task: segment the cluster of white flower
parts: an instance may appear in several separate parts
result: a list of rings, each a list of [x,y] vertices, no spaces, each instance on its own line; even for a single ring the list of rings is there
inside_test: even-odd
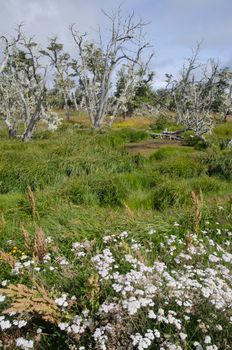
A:
[[[75,315],[71,318],[73,319],[68,321],[70,322],[60,322],[58,325],[59,329],[66,332],[67,334],[72,335],[72,334],[75,335],[81,336],[91,324],[92,321],[90,317],[89,316],[89,310],[86,309],[85,311],[84,309],[80,315]]]
[[[105,334],[106,332],[111,330],[111,325],[109,324],[105,325],[107,326],[102,326],[98,328],[97,327],[94,333],[93,332],[93,337],[95,342],[99,348],[99,349],[104,350],[108,350],[107,345],[108,336]]]
[[[59,306],[63,308],[66,308],[68,305],[67,298],[67,294],[62,294],[62,296],[56,299],[55,298],[55,303]]]
[[[107,235],[103,237],[103,248],[94,256],[91,241],[82,242],[74,242],[71,249],[77,258],[71,264],[66,257],[53,253],[47,253],[42,263],[35,260],[25,255],[18,260],[12,270],[13,278],[18,279],[18,274],[23,271],[40,273],[49,270],[58,269],[62,273],[68,264],[84,270],[87,262],[92,274],[93,265],[99,276],[98,288],[100,297],[90,312],[87,310],[81,311],[77,302],[77,296],[71,296],[61,292],[54,301],[61,311],[62,319],[58,324],[58,328],[74,341],[78,338],[79,349],[90,348],[105,350],[111,350],[111,340],[120,337],[119,333],[127,337],[126,343],[138,350],[153,348],[164,350],[179,350],[190,348],[197,350],[218,350],[228,343],[228,335],[232,329],[232,278],[231,271],[232,259],[230,238],[232,233],[218,228],[212,235],[209,227],[201,234],[178,235],[178,229],[179,225],[175,223],[171,235],[164,234],[158,247],[157,240],[158,234],[154,228],[148,227],[147,241],[133,238],[126,232],[116,235]],[[13,313],[8,318],[0,315],[0,330],[11,332],[13,327],[17,327],[17,331],[21,336],[25,335],[29,321],[23,320],[21,315],[17,315],[18,319],[13,319]],[[33,348],[33,341],[21,337],[16,340],[16,346],[27,350]],[[0,295],[0,303],[8,303],[3,291]],[[6,287],[9,281],[5,279],[1,282],[2,287]],[[141,319],[141,328],[138,321]],[[47,239],[48,244],[52,239]]]
[[[26,326],[27,325],[27,321],[23,320],[14,320],[13,323],[13,325],[18,327],[19,329]]]
[[[76,257],[81,258],[85,256],[86,256],[85,247],[85,245],[81,243],[77,242],[75,242],[72,244],[72,248],[71,250],[76,252]]]
[[[0,294],[0,302],[4,302],[6,298],[4,295]]]
[[[104,313],[106,314],[112,312],[116,310],[118,305],[115,303],[106,301],[100,306],[99,311],[100,313]]]
[[[103,238],[103,242],[106,243],[110,243],[110,242],[114,243],[114,244],[119,242],[122,241],[128,237],[128,232],[126,231],[124,231],[117,235],[115,234],[109,235],[105,235]]]
[[[33,349],[34,343],[32,340],[28,340],[22,337],[18,338],[16,340],[16,346],[24,350],[26,350]]]
[[[57,130],[58,127],[62,124],[63,118],[58,115],[58,114],[50,110],[45,113],[43,113],[42,118],[43,121],[48,125],[48,129],[49,131],[53,131]]]
[[[3,316],[0,316],[0,326],[1,330],[5,330],[11,328],[12,325],[10,321],[5,318],[7,317]]]
[[[132,344],[138,348],[138,350],[141,350],[149,348],[155,339],[155,332],[154,332],[150,329],[149,328],[143,337],[140,333],[136,333],[136,334],[131,336],[132,340]]]
[[[192,316],[198,313],[202,303],[206,303],[214,314],[213,318],[217,318],[219,310],[221,310],[225,318],[231,315],[232,295],[232,277],[230,273],[230,268],[224,264],[231,264],[231,254],[213,240],[206,237],[204,240],[194,235],[189,236],[183,239],[178,238],[177,235],[171,235],[164,242],[160,244],[161,249],[165,251],[164,258],[168,255],[173,257],[171,261],[171,269],[163,261],[156,260],[151,267],[142,262],[135,256],[126,254],[123,260],[132,265],[128,272],[120,273],[116,271],[111,275],[112,287],[118,295],[118,303],[105,302],[98,312],[106,313],[118,310],[122,307],[131,316],[136,316],[142,308],[144,313],[147,309],[147,318],[153,320],[155,328],[151,330],[143,336],[138,333],[132,337],[133,343],[139,349],[144,349],[149,347],[154,339],[159,339],[160,348],[167,349],[182,349],[181,343],[185,343],[188,337],[185,327],[192,322]],[[160,329],[161,324],[173,326],[178,336],[175,343],[171,343],[165,338],[168,334],[161,334]],[[202,331],[202,337],[211,327],[209,318],[208,320],[209,324],[199,323],[199,330]],[[132,249],[136,251],[142,247],[132,239]],[[215,344],[207,345],[207,350],[218,349]],[[222,331],[222,325],[218,324],[213,328],[218,331]],[[158,308],[157,300],[162,304],[163,302],[164,309]],[[172,305],[174,310],[165,310]],[[214,247],[214,251],[209,249],[209,246]],[[106,242],[113,242],[107,238]],[[174,311],[177,307],[181,311]],[[207,260],[208,256],[208,264],[203,263]],[[154,330],[156,330],[156,335],[155,337]],[[231,244],[227,243],[227,247]]]
[[[110,273],[112,269],[112,265],[114,262],[115,261],[111,252],[109,248],[105,249],[104,249],[102,254],[99,254],[95,256],[91,259],[93,263],[94,263],[97,270],[102,279],[107,280],[111,278],[111,277]]]

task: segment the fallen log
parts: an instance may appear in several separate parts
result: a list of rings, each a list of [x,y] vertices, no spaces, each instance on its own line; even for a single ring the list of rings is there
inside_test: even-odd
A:
[[[183,141],[185,139],[179,134],[183,132],[184,131],[171,132],[165,131],[161,133],[152,133],[150,134],[152,138],[157,138],[173,140],[179,141]]]

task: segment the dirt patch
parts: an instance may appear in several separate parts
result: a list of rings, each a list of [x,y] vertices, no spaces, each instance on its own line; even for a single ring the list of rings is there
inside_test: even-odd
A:
[[[125,146],[127,150],[134,154],[150,155],[154,150],[159,149],[163,147],[170,146],[180,147],[182,146],[181,142],[176,141],[172,140],[151,140],[146,142],[134,143],[128,144]]]

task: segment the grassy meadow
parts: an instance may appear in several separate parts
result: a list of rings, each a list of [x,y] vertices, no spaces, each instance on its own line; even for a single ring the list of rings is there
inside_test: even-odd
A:
[[[232,213],[232,150],[225,146],[232,137],[232,121],[217,125],[208,139],[207,148],[186,134],[184,143],[153,139],[149,135],[150,131],[163,129],[167,123],[171,128],[175,126],[161,118],[134,118],[124,121],[118,120],[112,130],[92,131],[84,117],[73,114],[70,123],[64,123],[58,131],[50,132],[39,129],[32,141],[25,143],[7,138],[3,129],[0,142],[0,242],[1,310],[10,309],[1,316],[0,338],[4,349],[30,349],[85,349],[202,349],[206,350],[231,349],[232,340],[231,249]],[[195,287],[179,286],[184,275],[198,283]],[[158,289],[148,292],[148,285]],[[141,293],[140,305],[130,304],[137,302]],[[134,288],[122,289],[131,283]],[[21,319],[25,322],[22,327],[18,326]],[[28,338],[28,343],[23,343],[21,339]],[[187,294],[189,302],[183,300]],[[171,283],[171,275],[175,282]]]

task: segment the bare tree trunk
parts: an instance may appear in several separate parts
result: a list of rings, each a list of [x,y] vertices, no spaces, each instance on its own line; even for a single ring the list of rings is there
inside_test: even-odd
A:
[[[70,121],[70,112],[68,107],[66,110],[66,119],[69,124]]]
[[[45,86],[43,86],[37,103],[34,115],[31,117],[29,123],[28,123],[25,131],[24,132],[22,139],[22,141],[26,141],[30,140],[33,134],[34,129],[41,117],[41,113],[43,109],[43,105],[42,105],[44,97],[45,91]]]
[[[10,128],[8,131],[9,138],[16,138],[17,136],[17,132],[14,128]]]
[[[22,141],[27,141],[31,139],[33,134],[34,129],[39,119],[39,117],[37,116],[35,116],[31,118],[29,124],[28,124],[26,129],[22,137]]]
[[[103,121],[105,114],[108,96],[109,87],[110,77],[110,73],[109,73],[105,71],[104,74],[103,80],[101,86],[101,97],[100,99],[98,111],[94,122],[94,127],[99,129],[100,128],[102,127]]]
[[[5,124],[6,125],[8,130],[8,134],[10,138],[16,138],[17,134],[17,128],[16,123],[13,123],[9,122],[10,117],[9,119],[5,118],[4,120]]]
[[[72,93],[72,100],[74,104],[75,110],[78,111],[79,109],[77,104],[76,97],[74,93]]]

